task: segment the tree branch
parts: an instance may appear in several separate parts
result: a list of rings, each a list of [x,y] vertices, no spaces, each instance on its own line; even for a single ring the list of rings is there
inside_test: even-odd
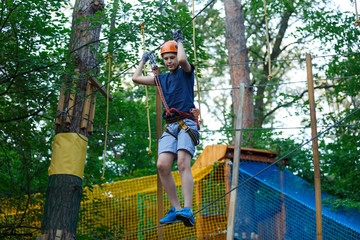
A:
[[[0,119],[0,123],[6,123],[19,120],[28,118],[29,117],[38,115],[38,113],[42,111],[44,108],[45,103],[46,103],[53,93],[50,93],[44,100],[42,104],[43,106],[38,109],[35,111],[31,113],[29,113],[25,115],[16,117],[9,119]]]
[[[263,122],[268,116],[269,116],[279,109],[283,107],[286,107],[291,104],[297,101],[303,97],[308,91],[309,90],[304,90],[301,94],[294,98],[293,100],[283,104],[281,104],[277,106],[265,114],[261,121],[261,126]],[[323,89],[334,88],[338,86],[339,85],[325,85],[327,86],[322,86],[314,87],[314,89]]]

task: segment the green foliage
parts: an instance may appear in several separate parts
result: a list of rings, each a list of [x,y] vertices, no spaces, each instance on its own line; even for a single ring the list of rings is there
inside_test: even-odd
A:
[[[0,238],[8,237],[25,239],[34,237],[39,231],[38,227],[33,228],[27,224],[41,221],[44,196],[37,194],[46,192],[47,172],[51,157],[58,94],[63,78],[65,62],[67,57],[71,28],[64,10],[70,1],[42,0],[20,2],[5,0],[0,3],[0,51],[0,166],[2,170],[0,174]],[[114,101],[110,103],[108,133],[105,161],[105,180],[100,180],[103,172],[106,108],[106,99],[97,92],[96,113],[94,121],[94,133],[89,139],[84,181],[84,186],[155,174],[156,170],[155,87],[148,87],[151,130],[151,149],[148,149],[149,138],[144,87],[134,85],[125,73],[133,70],[142,53],[142,37],[139,24],[145,22],[145,51],[151,50],[158,54],[160,45],[171,38],[170,30],[180,28],[189,23],[183,30],[185,48],[190,62],[195,64],[194,45],[192,39],[192,2],[171,0],[158,11],[163,1],[140,1],[136,3],[120,0],[116,6],[112,1],[105,6],[101,40],[99,42],[97,64],[99,68],[98,80],[106,86],[107,76],[106,53],[112,53],[112,75],[110,85]],[[280,58],[298,58],[308,45],[308,40],[321,42],[320,50],[327,52],[359,51],[359,28],[354,27],[354,14],[325,10],[319,1],[284,1],[267,1],[273,60]],[[320,148],[323,189],[337,197],[331,204],[337,206],[359,207],[359,159],[359,140],[358,114],[345,123],[353,125],[335,128],[320,140]],[[323,125],[331,124],[360,106],[359,97],[360,82],[359,53],[345,56],[335,56],[319,67],[318,71],[335,80],[317,100],[319,109],[334,109],[320,120]],[[251,65],[252,84],[265,85],[255,89],[254,100],[257,127],[278,122],[273,114],[266,115],[278,107],[297,107],[297,114],[303,113],[308,114],[308,103],[302,100],[299,92],[282,92],[278,84],[286,80],[284,73],[295,66],[293,62],[279,61],[273,63],[273,79],[267,79],[267,64]],[[222,65],[228,63],[225,42],[224,17],[214,2],[196,18],[196,56],[200,67],[211,65]],[[267,56],[262,0],[244,2],[249,60],[255,62],[263,62]],[[205,105],[221,123],[220,130],[223,136],[218,142],[229,144],[234,133],[232,120],[233,116],[227,90],[219,97],[208,96],[209,91],[201,91],[201,97]],[[280,157],[299,146],[298,138],[283,138],[280,132],[257,130],[244,131],[244,139],[251,142],[255,148],[277,151]],[[287,168],[309,181],[313,182],[311,149],[306,147],[289,156]],[[204,90],[228,85],[229,79],[224,77],[228,72],[227,67],[217,68],[199,68],[200,88]],[[102,239],[111,236],[112,229],[89,222],[83,223],[87,229],[86,237],[79,235],[79,239]],[[202,139],[215,138],[213,133],[205,133],[209,126],[204,125]],[[293,28],[287,28],[282,32],[278,31],[282,23],[293,23]],[[93,220],[102,219],[101,213],[94,212]],[[197,148],[197,156],[204,147],[202,142]],[[320,81],[316,87],[323,87],[325,83]],[[204,5],[208,1],[199,1],[198,5]],[[94,200],[94,205],[103,203]],[[8,209],[19,209],[16,213]]]
[[[42,209],[42,200],[37,193],[44,193],[46,189],[47,177],[47,170],[51,153],[51,145],[53,138],[53,129],[52,116],[57,103],[56,94],[63,69],[61,61],[63,59],[69,37],[69,30],[65,28],[64,24],[67,20],[60,10],[67,1],[38,1],[34,2],[2,1],[0,8],[0,39],[1,43],[0,48],[1,53],[0,62],[0,147],[0,166],[2,170],[0,174],[1,183],[0,188],[0,195],[1,203],[9,202],[0,206],[0,238],[12,236],[21,236],[22,239],[31,238],[33,233],[39,231],[29,223],[41,221],[42,210],[33,207],[37,205]]]
[[[310,8],[307,15],[309,20],[308,24],[303,27],[302,30],[311,31],[314,41],[321,41],[320,49],[323,51],[333,53],[333,57],[326,59],[326,63],[318,66],[319,70],[325,72],[326,77],[330,80],[317,82],[317,86],[331,86],[331,88],[327,88],[322,95],[318,96],[318,109],[330,108],[329,112],[323,113],[323,117],[319,120],[320,124],[327,126],[331,125],[360,107],[359,95],[360,85],[360,70],[357,66],[359,65],[359,39],[360,29],[354,25],[355,19],[353,13],[334,11],[326,11],[321,14],[316,13]],[[358,124],[359,114],[356,114],[328,132],[319,142],[322,178],[322,189],[327,192],[338,198],[330,198],[327,203],[336,208],[342,206],[359,208],[359,201],[360,197],[357,191],[353,190],[359,188],[358,170],[359,156],[359,138],[360,130]],[[342,56],[343,52],[354,53]]]
[[[360,197],[359,192],[353,190],[359,188],[360,177],[359,174],[359,166],[360,158],[359,154],[360,148],[360,126],[358,125],[359,113],[357,113],[342,123],[342,126],[331,129],[326,135],[327,139],[332,139],[332,141],[326,142],[322,142],[321,161],[322,159],[321,166],[323,178],[322,185],[323,190],[333,195],[338,197],[338,199],[332,199],[333,205],[337,207],[341,205],[349,207],[356,207],[360,209],[359,201]],[[332,121],[336,120],[338,116],[330,112],[324,119],[324,124],[331,124]],[[349,109],[342,112],[340,116],[345,116],[351,112]]]

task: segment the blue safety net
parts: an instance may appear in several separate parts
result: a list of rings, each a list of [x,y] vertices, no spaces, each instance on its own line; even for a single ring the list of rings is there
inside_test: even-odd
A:
[[[237,190],[237,202],[236,207],[234,239],[259,239],[270,240],[274,239],[289,240],[307,240],[316,239],[317,234],[316,227],[316,218],[315,193],[314,186],[287,170],[280,170],[278,166],[274,165],[260,174],[253,176],[270,165],[267,163],[248,161],[240,161],[239,178],[238,184],[242,184]],[[351,209],[339,208],[335,210],[328,206],[322,205],[322,229],[323,239],[328,240],[350,240],[360,239],[360,212],[355,209]],[[322,200],[332,196],[322,192]]]

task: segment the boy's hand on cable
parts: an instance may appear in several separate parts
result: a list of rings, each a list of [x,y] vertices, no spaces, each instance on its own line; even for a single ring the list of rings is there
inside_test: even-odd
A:
[[[143,53],[141,60],[145,63],[150,60],[150,59],[152,52],[153,51],[151,51]]]
[[[174,41],[179,42],[183,42],[183,34],[181,30],[179,28],[178,30],[172,31],[171,32],[172,36],[174,40]]]

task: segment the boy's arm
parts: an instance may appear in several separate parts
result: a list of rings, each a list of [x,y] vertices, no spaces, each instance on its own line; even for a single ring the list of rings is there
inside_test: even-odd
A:
[[[143,68],[145,64],[148,59],[148,54],[147,56],[145,52],[140,63],[136,69],[133,75],[132,80],[133,82],[144,85],[155,85],[154,76],[143,76],[142,73]]]
[[[187,72],[191,72],[192,70],[192,68],[190,64],[187,60],[187,57],[184,49],[183,42],[183,35],[181,30],[177,30],[172,32],[171,31],[174,40],[177,42],[178,50],[177,56],[179,64],[184,71]]]
[[[179,64],[184,71],[187,72],[191,72],[192,70],[192,68],[190,64],[187,60],[187,57],[184,48],[182,40],[177,42],[178,46],[178,52],[177,56],[179,63]]]

